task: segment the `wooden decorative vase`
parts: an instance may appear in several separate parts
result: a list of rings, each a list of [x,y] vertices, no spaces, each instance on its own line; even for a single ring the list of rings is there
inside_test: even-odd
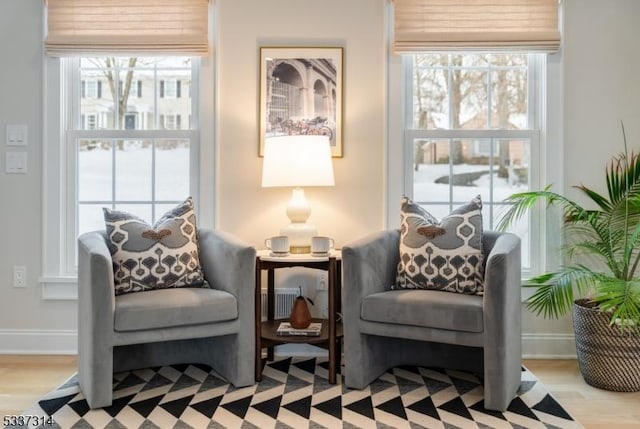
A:
[[[293,328],[298,329],[304,329],[308,327],[311,323],[311,315],[309,311],[307,303],[305,298],[299,295],[294,301],[290,315],[289,322]]]

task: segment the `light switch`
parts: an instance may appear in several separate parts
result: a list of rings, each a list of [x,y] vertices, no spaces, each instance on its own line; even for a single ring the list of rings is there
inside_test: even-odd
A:
[[[27,125],[19,124],[6,125],[6,145],[11,146],[27,146]]]
[[[6,154],[6,173],[14,174],[27,173],[27,152],[21,151],[7,151]]]

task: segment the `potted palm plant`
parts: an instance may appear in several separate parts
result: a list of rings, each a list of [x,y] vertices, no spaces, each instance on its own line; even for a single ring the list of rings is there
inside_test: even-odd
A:
[[[528,280],[527,285],[538,288],[526,303],[531,310],[546,317],[557,318],[572,309],[578,359],[582,376],[588,384],[605,389],[619,391],[640,391],[640,154],[628,154],[623,126],[625,152],[612,158],[605,170],[607,194],[603,195],[584,185],[575,186],[589,202],[589,208],[551,190],[550,185],[543,190],[513,194],[505,200],[511,206],[502,216],[498,228],[504,230],[540,201],[546,202],[547,206],[559,206],[563,214],[564,250],[567,257],[564,265],[552,272],[548,272]],[[589,255],[589,263],[585,263],[584,255]]]

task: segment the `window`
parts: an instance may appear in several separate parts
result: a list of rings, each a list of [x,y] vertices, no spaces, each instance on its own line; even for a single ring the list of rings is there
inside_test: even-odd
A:
[[[87,128],[71,127],[69,145],[75,146],[77,153],[77,234],[102,226],[101,208],[105,206],[134,211],[151,223],[169,207],[181,201],[190,194],[190,150],[197,142],[190,133],[175,134],[168,132],[159,133],[153,130],[179,130],[179,114],[164,114],[165,111],[179,111],[187,115],[192,113],[192,105],[183,103],[173,105],[168,101],[159,104],[153,94],[161,91],[161,82],[173,82],[173,85],[165,85],[165,90],[172,86],[175,90],[177,80],[171,76],[179,76],[191,79],[193,58],[82,58],[78,61],[69,59],[70,66],[79,68],[80,78],[90,83],[90,77],[98,74],[106,76],[108,91],[98,103],[78,99],[73,93],[69,94],[71,103],[79,103],[81,115],[91,118],[99,114],[106,117],[106,124],[100,133],[86,132],[94,129],[87,120]],[[144,97],[136,97],[141,86],[157,89]],[[137,130],[135,134],[129,134],[128,130]]]
[[[180,117],[197,114],[197,107],[189,100],[184,101],[177,97],[160,97],[181,87],[176,83],[182,81],[197,82],[197,59],[189,57],[140,58],[116,57],[83,58],[63,58],[65,87],[71,89],[62,95],[68,101],[66,143],[70,164],[78,167],[71,177],[68,202],[69,224],[67,241],[68,263],[75,263],[75,238],[84,232],[104,228],[102,207],[132,211],[148,222],[154,222],[164,212],[196,191],[196,157],[191,155],[198,149],[198,135],[195,129],[181,130]],[[84,87],[88,96],[99,75],[104,82],[101,97],[84,97],[73,88]]]
[[[90,80],[83,80],[81,84],[82,86],[82,93],[81,98],[90,98],[94,99],[102,97],[101,96],[102,82],[99,80],[94,79]]]
[[[160,98],[177,98],[181,97],[181,84],[180,80],[172,79],[166,80],[160,80]]]
[[[181,129],[181,115],[168,114],[166,115],[160,115],[160,121],[161,125],[164,129],[171,130]]]
[[[539,188],[540,151],[540,119],[538,98],[545,62],[545,54],[501,53],[457,53],[429,53],[408,55],[404,57],[406,91],[404,188],[408,196],[440,218],[478,194],[482,196],[484,228],[494,229],[504,206],[503,199],[513,193]],[[534,270],[538,259],[532,247],[532,236],[540,227],[526,217],[513,229],[522,239],[523,272]]]
[[[93,130],[97,129],[98,125],[97,124],[97,115],[95,114],[85,114],[81,115],[81,125],[82,129]]]
[[[214,76],[214,62],[206,57],[211,53],[209,38],[213,8],[208,0],[183,0],[166,4],[151,0],[118,3],[118,8],[107,2],[94,2],[91,14],[87,14],[81,0],[48,0],[45,5],[44,75],[43,190],[43,263],[41,280],[43,299],[75,299],[77,295],[76,274],[76,235],[89,229],[103,228],[101,206],[134,211],[150,222],[167,209],[191,194],[195,199],[200,225],[215,226],[215,153],[213,144],[200,145],[200,141],[214,142],[213,121],[200,122],[199,117],[213,118],[214,90],[211,78],[200,83],[199,76]],[[174,129],[165,129],[163,115],[173,115]],[[170,97],[164,97],[164,82],[169,82]]]

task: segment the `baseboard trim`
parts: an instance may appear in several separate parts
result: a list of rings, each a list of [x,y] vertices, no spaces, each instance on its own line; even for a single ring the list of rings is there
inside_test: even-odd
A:
[[[523,358],[528,359],[576,359],[575,338],[574,334],[539,333],[541,334],[531,333],[524,333],[522,336],[522,350]]]
[[[26,355],[33,354],[70,355],[77,354],[77,331],[73,330],[20,330],[2,329],[0,332],[0,354],[22,354]]]

